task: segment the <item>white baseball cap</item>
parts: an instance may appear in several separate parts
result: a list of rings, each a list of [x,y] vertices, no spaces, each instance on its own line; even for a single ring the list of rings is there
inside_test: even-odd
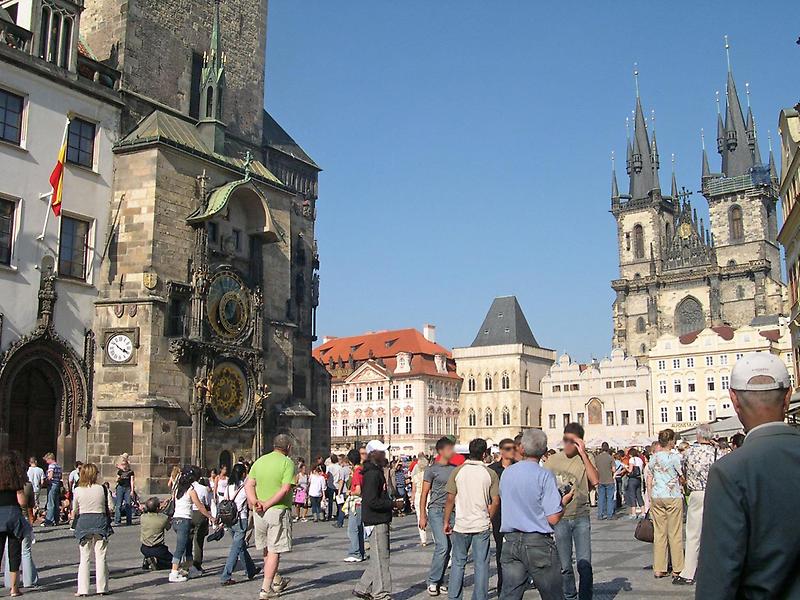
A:
[[[366,450],[368,454],[374,451],[385,452],[389,449],[387,446],[379,440],[370,440],[366,446]]]
[[[736,362],[732,368],[730,386],[733,390],[746,391],[759,391],[791,388],[790,377],[786,366],[778,357],[768,352],[752,352],[746,354]],[[769,383],[750,383],[750,380],[758,376],[770,377],[773,381]]]

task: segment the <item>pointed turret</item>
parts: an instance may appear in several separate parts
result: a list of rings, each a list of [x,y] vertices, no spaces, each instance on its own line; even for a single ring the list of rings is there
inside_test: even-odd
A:
[[[706,180],[706,179],[711,177],[711,173],[707,154],[705,144],[704,132],[701,127],[701,136],[702,158],[702,180]]]
[[[722,152],[722,173],[728,178],[748,174],[755,163],[753,153],[748,141],[748,130],[738,95],[730,63],[729,45],[726,38],[725,46],[728,57],[728,68],[726,88],[726,111],[724,127],[725,135],[725,142]]]
[[[726,139],[725,127],[723,121],[721,114],[720,105],[719,90],[716,94],[717,122],[717,147],[718,153],[722,155],[725,149]]]
[[[632,144],[632,168],[630,178],[630,195],[633,200],[645,199],[649,197],[651,191],[656,187],[654,181],[654,166],[652,158],[652,148],[650,143],[645,118],[640,99],[637,95],[634,118],[634,130]]]
[[[204,140],[214,152],[224,152],[224,133],[225,127],[222,121],[223,105],[225,86],[225,57],[222,47],[220,7],[221,0],[214,0],[214,14],[209,49],[204,55],[200,83],[200,112],[201,116],[199,124]]]
[[[618,201],[620,196],[617,182],[616,171],[614,163],[614,157],[612,152],[612,178],[611,195],[612,201]]]
[[[773,153],[771,135],[769,135],[768,138],[769,147],[769,151],[768,168],[769,166],[770,179],[776,182],[779,180]]]

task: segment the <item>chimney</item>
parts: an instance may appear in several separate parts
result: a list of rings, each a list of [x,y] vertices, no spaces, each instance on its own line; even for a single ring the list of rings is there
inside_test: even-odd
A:
[[[425,324],[423,328],[423,335],[426,340],[432,343],[435,343],[436,331],[436,326],[431,324]]]
[[[322,340],[322,344],[325,344],[332,340],[337,339],[337,336],[324,336]]]

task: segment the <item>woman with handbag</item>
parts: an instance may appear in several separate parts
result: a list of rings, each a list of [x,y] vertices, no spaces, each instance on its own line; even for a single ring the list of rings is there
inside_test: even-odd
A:
[[[625,468],[628,475],[625,497],[627,506],[631,509],[630,519],[636,519],[644,516],[643,508],[644,504],[642,493],[642,479],[644,468],[644,463],[637,449],[632,447],[629,451],[629,461]]]
[[[23,540],[30,533],[30,525],[23,516],[21,508],[26,504],[24,488],[28,478],[21,457],[15,452],[5,452],[0,455],[0,560],[6,551],[9,565],[9,573],[10,593],[12,597],[21,596],[20,587],[20,567],[22,560],[22,552]]]
[[[75,536],[79,542],[80,560],[78,571],[77,596],[89,596],[90,578],[90,562],[93,554],[95,562],[95,580],[96,592],[101,595],[108,594],[108,569],[106,557],[109,536],[114,533],[111,524],[111,513],[109,506],[107,490],[104,486],[97,483],[98,469],[92,462],[81,466],[78,482],[74,490],[73,509]]]
[[[300,463],[298,467],[298,472],[295,477],[295,491],[293,501],[296,513],[294,518],[294,522],[301,521],[306,522],[308,511],[308,500],[309,478],[306,472],[306,464]]]
[[[232,469],[229,477],[226,476],[226,485],[224,497],[220,498],[218,506],[218,516],[225,523],[229,513],[235,518],[229,526],[229,530],[233,538],[226,564],[221,575],[221,585],[230,585],[237,582],[231,578],[237,564],[240,559],[246,571],[248,580],[253,580],[259,571],[256,567],[247,549],[245,540],[248,523],[248,511],[247,496],[244,488],[247,475],[244,465],[236,464]]]
[[[177,483],[174,494],[173,528],[177,536],[176,548],[173,554],[172,568],[169,577],[169,582],[185,582],[188,578],[178,569],[184,561],[190,566],[189,574],[194,577],[201,575],[193,565],[193,537],[194,529],[192,521],[194,508],[207,519],[212,518],[204,502],[200,499],[196,487],[202,490],[198,483],[201,473],[199,468],[195,466],[186,466],[182,471]]]
[[[665,429],[659,433],[659,451],[653,455],[649,464],[649,473],[648,486],[652,497],[650,515],[653,522],[654,541],[653,550],[653,569],[655,578],[668,577],[668,559],[671,560],[673,574],[678,575],[683,568],[684,554],[682,534],[683,522],[683,491],[681,481],[682,466],[680,456],[677,452],[673,452],[676,436],[672,429]]]

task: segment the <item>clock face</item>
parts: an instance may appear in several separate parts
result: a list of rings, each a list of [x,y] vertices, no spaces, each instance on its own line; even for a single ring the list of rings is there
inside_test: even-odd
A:
[[[240,278],[230,271],[216,275],[209,286],[208,295],[208,320],[213,330],[222,337],[230,339],[238,337],[245,329],[249,319],[250,304],[248,291]]]
[[[120,363],[127,362],[131,358],[133,351],[133,343],[130,337],[124,334],[117,334],[109,338],[106,348],[107,355],[113,362]]]

